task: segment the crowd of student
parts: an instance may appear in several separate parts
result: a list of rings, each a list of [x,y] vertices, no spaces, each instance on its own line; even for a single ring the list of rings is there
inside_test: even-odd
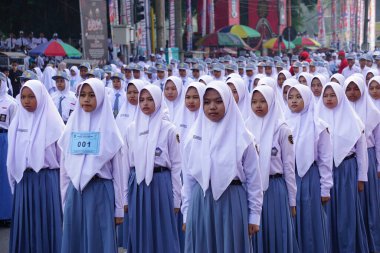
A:
[[[303,52],[298,56],[290,59],[286,57],[226,57],[204,60],[188,59],[184,62],[172,61],[168,64],[152,55],[150,61],[118,66],[114,64],[93,68],[87,63],[67,69],[64,63],[54,66],[49,65],[42,71],[37,66],[11,81],[12,75],[0,74],[0,220],[11,220],[9,252],[117,252],[118,246],[126,248],[128,253],[143,252],[380,252],[380,77],[378,69],[380,58],[376,52],[359,55],[338,52],[339,59],[326,61],[325,56]],[[11,85],[19,79],[20,87]]]

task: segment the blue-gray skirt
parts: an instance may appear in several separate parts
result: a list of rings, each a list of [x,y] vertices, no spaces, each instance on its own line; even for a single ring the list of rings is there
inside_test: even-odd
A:
[[[6,162],[7,162],[7,156],[8,142],[7,133],[0,133],[0,220],[10,220],[12,217],[12,198],[13,198],[9,184]]]

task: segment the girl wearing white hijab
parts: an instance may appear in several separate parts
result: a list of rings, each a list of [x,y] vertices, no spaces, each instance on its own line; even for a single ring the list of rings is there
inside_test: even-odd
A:
[[[0,73],[0,182],[0,197],[1,201],[0,206],[0,220],[5,220],[9,221],[12,217],[12,195],[10,187],[8,182],[7,169],[7,160],[8,138],[8,129],[10,124],[14,118],[17,110],[17,103],[14,98],[7,94],[7,83],[6,76]]]
[[[56,76],[56,71],[53,67],[49,66],[48,66],[44,69],[43,74],[43,79],[42,83],[45,85],[46,89],[49,93],[50,94],[54,93],[56,90],[56,88],[54,80],[52,78],[55,74]]]
[[[283,70],[279,72],[277,76],[277,88],[276,90],[281,97],[282,95],[282,89],[283,83],[287,80],[292,78],[292,77],[291,73],[287,70]]]
[[[74,92],[75,94],[76,90],[75,89],[77,85],[81,80],[80,72],[77,66],[76,67],[75,65],[70,68],[70,91]]]
[[[65,130],[58,143],[62,151],[61,166],[61,191],[64,210],[63,233],[61,252],[112,252],[117,253],[115,226],[122,223],[123,217],[122,180],[122,170],[124,169],[121,149],[123,144],[121,135],[114,119],[109,98],[106,94],[103,82],[95,78],[86,79],[80,86],[79,98],[74,111],[68,121]]]
[[[379,163],[380,159],[380,110],[376,107],[366,91],[366,86],[364,80],[353,75],[346,79],[343,88],[345,91],[347,97],[355,111],[365,125],[365,134],[367,142],[368,152],[368,182],[364,183],[364,190],[359,195],[362,207],[363,216],[366,227],[367,239],[370,252],[380,252],[380,194],[379,190],[380,185],[380,181],[378,177],[378,172],[380,172],[380,167]]]
[[[318,109],[319,117],[327,123],[332,137],[333,149],[333,180],[334,184],[331,190],[331,199],[325,206],[330,227],[330,234],[331,248],[332,252],[369,252],[362,212],[359,199],[358,191],[363,191],[364,183],[367,179],[368,167],[368,157],[366,140],[364,132],[364,125],[350,104],[341,85],[333,82],[328,82],[323,89],[322,94],[322,98],[317,105]]]
[[[379,75],[379,71],[376,69],[371,68],[365,73],[364,78],[365,76],[366,86],[368,86],[369,82],[374,76],[378,76]]]
[[[327,80],[324,75],[318,74],[314,76],[311,81],[311,85],[310,87],[312,92],[314,96],[314,99],[316,103],[320,100],[322,92],[322,90],[324,86],[327,82]]]
[[[43,74],[40,68],[39,67],[35,67],[34,69],[33,67],[33,71],[37,74],[39,81],[41,81],[42,83],[43,79]]]
[[[369,81],[368,88],[368,93],[370,96],[376,107],[380,110],[380,76],[375,76]]]
[[[128,127],[136,118],[137,113],[139,109],[138,106],[138,100],[139,94],[141,90],[145,85],[143,81],[138,79],[134,79],[129,82],[127,86],[127,100],[122,106],[116,119],[116,122],[123,138],[126,138],[127,130]],[[128,250],[129,230],[129,220],[127,216],[128,214],[126,211],[124,220],[122,226],[119,226],[118,233],[118,246]],[[124,205],[126,205],[127,196],[127,192],[126,192],[129,178],[123,177],[124,182],[123,183],[123,195]]]
[[[330,82],[335,82],[341,85],[342,87],[344,84],[345,78],[342,74],[338,73],[335,74],[330,77]]]
[[[296,164],[297,202],[296,231],[300,252],[329,252],[330,245],[328,241],[329,230],[327,224],[327,217],[322,205],[328,202],[330,198],[330,190],[333,186],[332,171],[333,162],[332,157],[332,144],[330,135],[327,129],[327,124],[318,118],[315,108],[314,96],[309,88],[304,85],[298,84],[290,88],[288,92],[288,105],[291,111],[289,116],[287,122],[293,134],[294,140]]]
[[[199,115],[185,142],[183,162],[183,170],[184,186],[182,190],[183,203],[182,210],[184,217],[184,228],[186,232],[185,252],[250,252],[251,244],[249,236],[251,236],[259,230],[262,201],[262,194],[260,174],[258,163],[258,157],[253,137],[246,128],[241,114],[229,88],[223,81],[213,81],[207,87],[203,100],[204,113]]]
[[[164,102],[167,106],[169,111],[170,121],[174,122],[174,120],[177,116],[178,111],[180,107],[181,102],[183,102],[182,91],[183,86],[182,84],[182,80],[178,77],[174,76],[170,76],[166,81],[163,92],[164,94]]]
[[[286,80],[285,80],[282,86],[280,102],[279,102],[284,114],[284,118],[288,118],[291,112],[288,106],[287,98],[287,94],[290,88],[298,84],[300,84],[298,80],[294,78],[290,78]]]
[[[62,71],[58,71],[56,75],[52,77],[53,81],[54,79],[56,83],[55,85],[57,89],[57,91],[52,94],[51,95],[54,103],[57,109],[65,124],[68,120],[68,119],[75,108],[75,106],[77,99],[74,93],[70,91],[70,87],[68,77],[66,73]]]
[[[253,243],[255,252],[269,252],[273,249],[281,249],[281,252],[299,252],[291,216],[295,217],[296,211],[296,196],[295,161],[295,157],[292,134],[285,122],[283,114],[275,95],[276,91],[267,85],[262,85],[255,88],[252,94],[252,105],[251,114],[246,123],[248,130],[252,132],[257,139],[260,155],[259,162],[260,160],[261,179],[264,195],[261,224],[262,228],[259,232],[253,239]]]
[[[164,110],[161,89],[155,85],[149,84],[142,89],[139,96],[139,109],[135,121],[127,128],[126,143],[126,152],[128,156],[125,177],[130,179],[126,191],[128,195],[126,206],[129,218],[129,242],[128,253],[141,252],[180,252],[177,225],[175,216],[179,211],[181,201],[180,197],[182,184],[180,176],[181,170],[181,157],[179,143],[175,126],[167,119]]]
[[[213,77],[209,75],[202,75],[201,77],[200,75],[199,82],[200,82],[204,84],[205,85],[207,85],[209,83],[213,80]]]
[[[298,79],[299,83],[304,85],[308,87],[311,87],[311,83],[313,76],[313,75],[307,72],[303,72],[299,74]]]
[[[13,197],[13,209],[9,252],[60,252],[62,233],[62,213],[60,201],[61,197],[59,189],[59,151],[57,142],[63,131],[64,125],[55,107],[51,98],[42,83],[37,80],[30,80],[25,83],[20,92],[20,107],[9,127],[8,138],[9,143],[7,161],[8,175]]]
[[[248,89],[245,84],[243,79],[239,77],[235,78],[231,78],[226,81],[232,92],[239,109],[245,121],[248,118],[250,109],[250,96],[248,90]]]

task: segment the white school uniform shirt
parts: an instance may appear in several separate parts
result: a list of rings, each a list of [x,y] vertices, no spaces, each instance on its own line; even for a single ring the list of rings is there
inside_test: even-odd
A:
[[[213,81],[207,86],[218,91],[221,95],[226,109],[226,113],[223,119],[219,123],[212,122],[203,114],[199,115],[194,125],[191,129],[185,142],[183,162],[183,173],[184,185],[182,189],[182,210],[184,223],[186,223],[188,209],[192,198],[191,196],[193,188],[197,183],[201,186],[204,193],[210,188],[215,202],[219,199],[230,184],[232,180],[238,179],[242,182],[247,193],[248,209],[248,223],[259,225],[261,213],[263,195],[262,191],[260,171],[258,163],[258,155],[255,146],[254,137],[249,133],[245,127],[244,121],[233,97],[229,87],[222,82],[218,81]],[[230,129],[230,134],[225,130]]]
[[[10,124],[14,117],[18,106],[16,101],[14,98],[7,94],[7,87],[5,81],[1,81],[0,90],[0,128],[7,129],[8,129]]]
[[[343,69],[342,74],[346,79],[355,73],[360,73],[360,68],[358,67],[359,66],[353,65],[351,69],[349,66],[348,66]]]
[[[61,91],[57,91],[52,94],[52,98],[55,105],[57,109],[58,110],[61,97],[63,97],[61,104],[62,110],[62,118],[64,122],[67,122],[72,112],[74,111],[76,102],[77,102],[77,99],[74,92],[68,91],[64,93],[60,92]]]
[[[22,46],[26,47],[30,44],[29,43],[28,39],[24,37],[21,37],[16,40],[16,45],[20,47]]]
[[[118,110],[119,112],[122,106],[126,101],[126,93],[123,88],[122,86],[119,91],[112,88],[112,91],[114,91],[110,94],[111,108],[114,109],[114,105],[116,98],[116,94],[119,94]]]
[[[181,79],[182,84],[183,88],[187,88],[190,83],[194,82],[194,81],[193,79],[189,77],[185,77],[185,78],[180,77]]]
[[[246,86],[249,92],[251,92],[253,89],[255,76],[254,73],[251,77],[247,76],[244,77],[245,86]]]
[[[361,73],[365,78],[365,76],[367,73],[371,68],[367,67],[369,66],[364,66],[364,68],[360,68],[359,66],[359,73]]]
[[[162,91],[164,88],[165,84],[167,80],[167,78],[163,78],[165,79],[160,79],[156,80],[153,84],[160,88]]]
[[[5,42],[6,48],[8,50],[12,50],[14,49],[16,45],[16,40],[17,42],[16,38],[7,38]]]

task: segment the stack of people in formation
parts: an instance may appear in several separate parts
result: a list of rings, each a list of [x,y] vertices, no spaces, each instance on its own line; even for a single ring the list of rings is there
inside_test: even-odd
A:
[[[1,75],[0,100],[1,219],[12,219],[9,252],[116,252],[121,245],[129,252],[316,252],[380,252],[380,76],[372,55],[356,55],[340,53],[340,74],[331,75],[329,65],[317,55],[311,59],[305,51],[289,64],[286,58],[233,58],[229,56],[220,59],[190,60],[184,63],[152,63],[147,67],[133,63],[120,69],[112,65],[92,69],[89,64],[58,70],[49,65],[40,76],[32,71],[23,72],[20,93],[15,99],[8,95],[7,76]]]

